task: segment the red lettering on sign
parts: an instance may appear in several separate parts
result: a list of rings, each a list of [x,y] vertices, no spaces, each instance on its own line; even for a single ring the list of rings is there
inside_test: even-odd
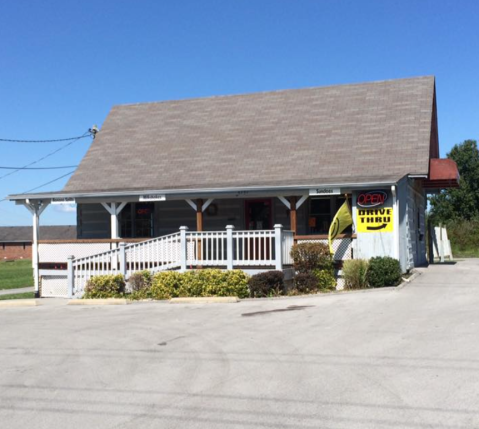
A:
[[[387,199],[388,195],[385,191],[370,191],[368,192],[363,192],[358,195],[357,200],[357,206],[369,208],[383,205]]]

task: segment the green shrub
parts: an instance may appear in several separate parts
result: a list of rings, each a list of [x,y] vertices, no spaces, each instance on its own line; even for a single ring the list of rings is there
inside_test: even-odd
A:
[[[183,274],[183,279],[178,291],[178,296],[183,297],[230,296],[236,296],[243,298],[248,296],[248,278],[247,274],[240,270],[223,271],[218,269],[206,269],[202,270],[190,271]]]
[[[176,271],[163,271],[153,275],[149,296],[153,299],[158,300],[170,299],[174,297],[178,297],[179,290],[184,278],[184,274]]]
[[[145,299],[150,297],[150,291],[152,280],[152,276],[149,271],[145,270],[140,272],[133,273],[128,280],[129,287],[131,292],[130,299]]]
[[[342,276],[344,280],[346,289],[362,289],[368,287],[368,281],[367,277],[368,265],[369,265],[367,260],[359,259],[353,259],[351,260],[347,260],[343,262],[342,272]]]
[[[203,289],[203,296],[236,296],[239,298],[245,298],[249,296],[248,284],[249,276],[244,271],[240,270],[220,271],[222,270],[200,270],[198,273],[204,282],[205,285]]]
[[[268,272],[259,273],[254,275],[250,278],[248,283],[250,296],[253,297],[261,297],[278,296],[284,293],[284,275],[282,271],[266,271]]]
[[[223,271],[218,269],[206,269],[202,270],[190,271],[184,273],[180,273],[175,271],[168,271],[157,273],[153,277],[149,295],[152,299],[170,299],[176,297],[195,297],[218,296],[237,296],[240,298],[248,297],[248,278],[247,274],[240,270]]]
[[[100,275],[98,276],[94,276],[89,279],[85,287],[85,291],[83,297],[84,299],[101,298],[115,298],[124,296],[125,288],[125,280],[123,275]]]
[[[390,257],[374,257],[369,260],[369,266],[367,272],[367,281],[370,287],[376,287],[395,286],[400,283],[402,273],[399,261]]]
[[[316,278],[318,282],[318,288],[322,290],[331,290],[335,289],[336,285],[336,279],[334,275],[334,271],[332,270],[327,270],[325,269],[321,270],[315,269],[312,273]]]
[[[309,273],[316,269],[322,270],[326,269],[327,270],[332,269],[333,260],[327,244],[319,242],[307,242],[294,245],[291,250],[291,256],[293,260],[293,265],[295,270],[300,273]]]
[[[315,274],[307,272],[302,273],[296,274],[294,278],[294,289],[290,293],[291,295],[302,294],[306,294],[317,293],[319,289],[319,284],[318,279]]]

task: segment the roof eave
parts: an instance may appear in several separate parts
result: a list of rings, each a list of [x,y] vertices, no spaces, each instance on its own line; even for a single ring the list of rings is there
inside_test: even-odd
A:
[[[187,199],[200,194],[214,196],[220,194],[235,194],[247,192],[269,192],[282,193],[288,196],[288,193],[306,191],[313,188],[325,187],[332,188],[362,189],[381,186],[388,186],[397,185],[398,181],[387,180],[385,181],[357,182],[333,183],[325,183],[304,185],[270,186],[233,187],[225,188],[208,188],[186,189],[156,189],[136,191],[125,190],[121,191],[91,192],[57,192],[30,194],[14,194],[7,197],[8,200],[20,203],[26,200],[42,200],[56,198],[73,198],[77,199],[106,198],[122,198],[137,197],[147,194],[159,194],[167,196],[179,198],[183,196]]]

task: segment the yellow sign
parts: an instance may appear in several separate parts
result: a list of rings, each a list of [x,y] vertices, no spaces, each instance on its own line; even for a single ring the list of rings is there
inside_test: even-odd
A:
[[[356,231],[361,233],[374,232],[393,232],[393,208],[385,208],[364,209],[360,208],[357,209],[357,216]]]

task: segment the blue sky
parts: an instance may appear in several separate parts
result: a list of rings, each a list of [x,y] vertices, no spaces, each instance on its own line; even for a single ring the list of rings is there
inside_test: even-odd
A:
[[[112,1],[32,1],[17,0],[0,2],[0,138],[23,139],[51,139],[80,135],[93,124],[101,125],[113,104],[163,100],[389,79],[432,74],[436,76],[441,154],[445,155],[452,145],[468,138],[477,139],[479,128],[479,33],[477,25],[479,2],[455,0],[350,1],[292,0]],[[22,166],[58,148],[62,145],[9,144],[0,142],[0,166]],[[20,193],[65,174],[70,170],[21,172],[0,180],[0,199],[11,193]],[[88,148],[89,139],[84,139],[44,161],[37,166],[77,165]],[[27,210],[4,201],[0,206],[0,225],[28,225],[32,222]],[[75,214],[61,206],[49,206],[42,216],[42,224],[75,224]],[[41,189],[46,191],[62,189],[66,178]]]

